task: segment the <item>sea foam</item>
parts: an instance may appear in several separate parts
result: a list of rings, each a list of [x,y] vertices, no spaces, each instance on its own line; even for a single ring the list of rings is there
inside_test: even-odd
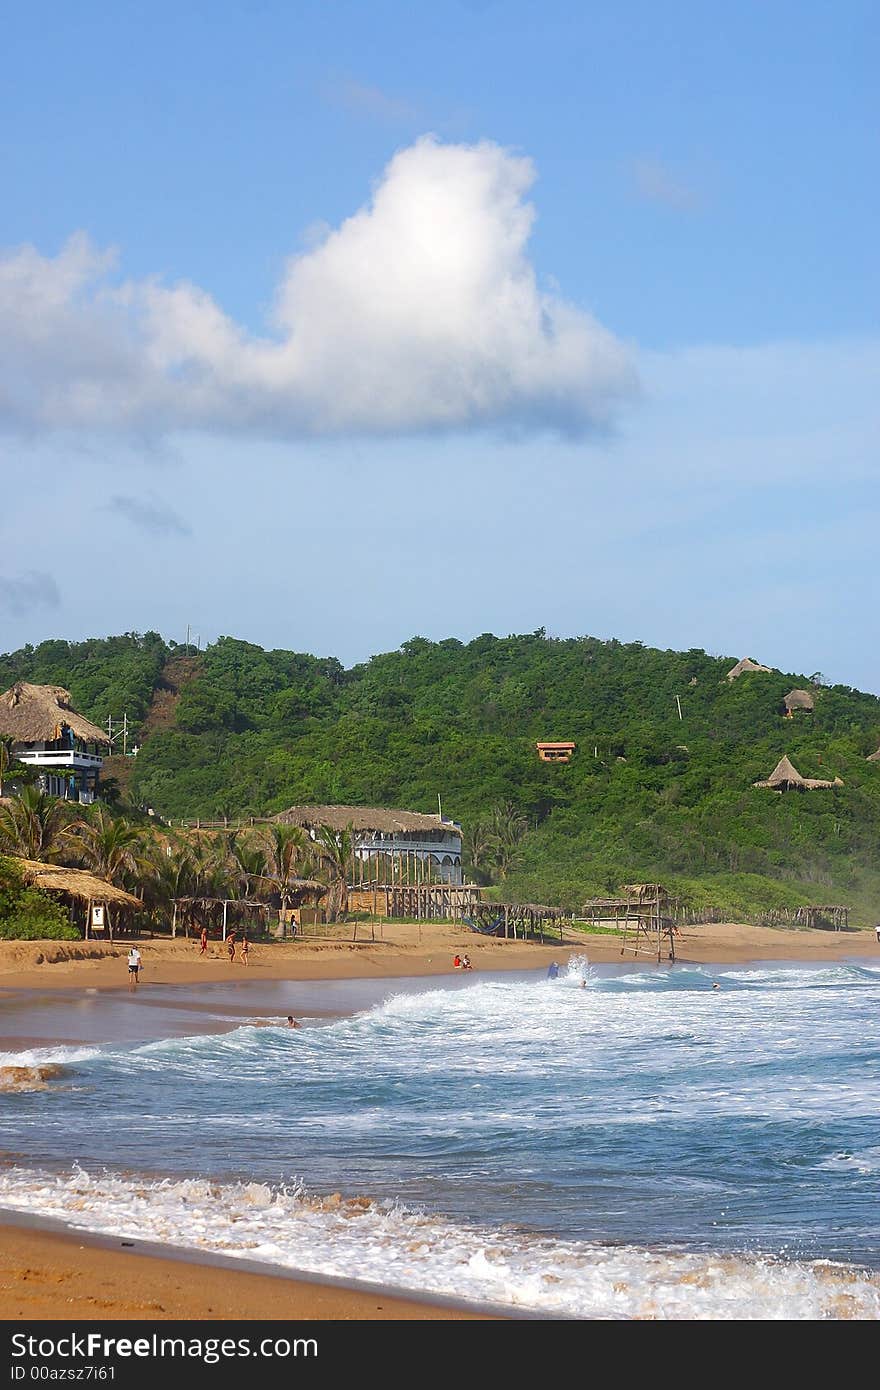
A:
[[[424,1295],[438,1295],[552,1316],[613,1319],[859,1319],[880,1317],[880,1282],[875,1275],[827,1262],[790,1262],[548,1239],[512,1228],[487,1229],[409,1210],[394,1201],[310,1195],[299,1187],[277,1189],[258,1182],[223,1184],[204,1179],[145,1182],[110,1173],[75,1172],[64,1177],[17,1168],[0,1173],[0,1206],[55,1218],[75,1228],[262,1262],[303,1274],[368,1282]]]

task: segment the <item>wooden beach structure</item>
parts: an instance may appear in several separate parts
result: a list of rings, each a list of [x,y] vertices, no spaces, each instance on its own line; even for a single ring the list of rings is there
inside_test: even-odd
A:
[[[605,923],[618,926],[621,939],[620,954],[655,955],[658,962],[665,958],[674,962],[676,929],[672,900],[668,890],[663,885],[654,883],[622,884],[617,897],[599,897],[588,900],[582,907],[580,919],[594,924]]]
[[[53,895],[57,895],[68,908],[74,925],[81,925],[86,939],[97,934],[112,941],[114,929],[111,910],[123,912],[123,930],[130,929],[131,915],[144,909],[140,899],[89,871],[50,864],[15,856],[14,862],[19,866],[24,883]]]
[[[786,792],[836,788],[844,785],[843,780],[836,776],[833,780],[803,777],[790,760],[785,753],[767,779],[756,781],[753,785],[757,788],[770,789],[781,794]]]
[[[187,938],[191,928],[206,926],[218,931],[222,941],[226,941],[230,924],[238,926],[242,917],[256,917],[261,927],[267,927],[270,910],[278,913],[279,934],[285,936],[296,932],[296,913],[307,903],[316,906],[319,899],[328,892],[327,886],[312,879],[300,878],[290,880],[287,886],[290,897],[289,907],[281,908],[276,893],[268,898],[230,897],[207,895],[183,896],[173,899],[172,937],[176,937],[178,928],[182,924]]]
[[[468,917],[481,905],[482,891],[477,885],[424,882],[418,883],[386,883],[363,881],[349,889],[349,911],[369,912],[371,916],[397,919],[406,918],[422,921],[442,920],[455,921]]]
[[[549,937],[557,938],[561,944],[564,939],[565,926],[570,924],[570,918],[557,907],[539,904],[501,903],[479,902],[472,907],[465,919],[465,924],[482,934],[511,939],[544,941]]]

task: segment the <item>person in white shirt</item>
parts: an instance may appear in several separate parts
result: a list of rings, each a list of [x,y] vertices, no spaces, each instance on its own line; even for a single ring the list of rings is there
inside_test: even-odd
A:
[[[136,946],[132,946],[128,954],[129,989],[134,990],[137,986],[142,957],[140,951]]]

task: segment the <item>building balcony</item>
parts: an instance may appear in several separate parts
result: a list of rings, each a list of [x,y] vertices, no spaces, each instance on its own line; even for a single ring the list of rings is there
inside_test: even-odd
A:
[[[24,750],[16,754],[17,760],[26,765],[48,770],[60,769],[75,770],[100,770],[103,765],[103,759],[100,755],[89,753],[74,749],[66,750]]]

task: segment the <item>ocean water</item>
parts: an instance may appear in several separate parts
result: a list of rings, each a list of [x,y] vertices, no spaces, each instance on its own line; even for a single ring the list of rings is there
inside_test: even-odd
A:
[[[260,1019],[228,1018],[225,1032],[164,1035],[145,1041],[34,1047],[0,1055],[1,1066],[57,1066],[41,1086],[0,1093],[0,1205],[123,1236],[164,1241],[302,1270],[563,1316],[757,1318],[878,1317],[880,1304],[880,970],[856,963],[746,967],[593,967],[581,959],[553,980],[537,974],[456,979],[454,987],[390,983],[349,1017],[317,1012],[334,996],[317,985],[288,987],[298,1012],[311,997],[317,1014],[296,1032]]]

